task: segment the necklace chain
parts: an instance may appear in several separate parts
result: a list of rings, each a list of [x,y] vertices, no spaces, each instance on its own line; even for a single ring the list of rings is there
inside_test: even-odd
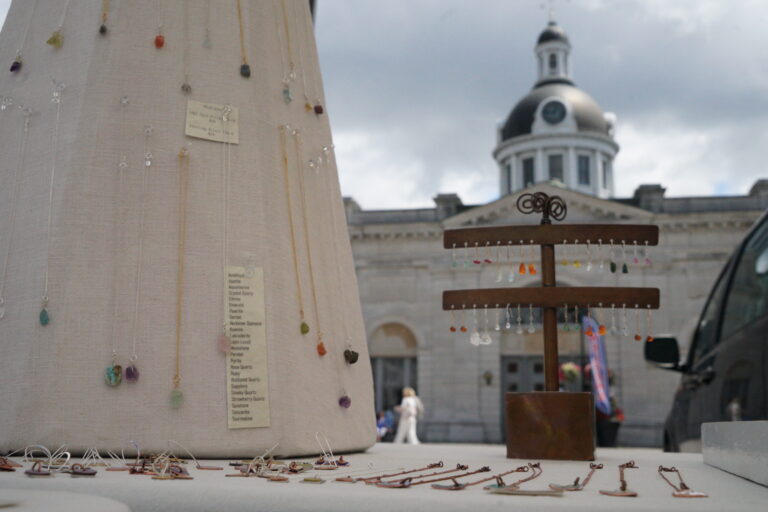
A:
[[[289,225],[291,237],[291,250],[299,304],[300,321],[305,322],[304,303],[301,284],[301,277],[299,271],[296,234],[290,190],[289,163],[287,145],[287,136],[286,132],[290,129],[288,125],[279,127],[281,150],[281,155],[283,170],[287,204]]]
[[[187,189],[189,165],[189,156],[186,148],[182,148],[178,154],[179,188],[179,218],[178,251],[177,290],[177,297],[175,355],[175,372],[173,378],[173,388],[177,390],[181,382],[181,371],[180,366],[181,346],[183,301],[184,281],[184,263],[186,236],[186,211]]]
[[[245,35],[243,21],[241,4],[241,0],[236,0],[237,11],[239,26],[239,33],[240,45],[242,64],[247,64],[247,58],[245,40]]]

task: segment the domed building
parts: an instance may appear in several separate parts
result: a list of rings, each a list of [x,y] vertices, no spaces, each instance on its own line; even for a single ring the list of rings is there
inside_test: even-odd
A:
[[[564,30],[552,20],[539,36],[535,48],[537,62],[538,78],[532,90],[515,105],[504,123],[498,130],[496,147],[493,154],[500,168],[500,196],[512,193],[542,181],[555,181],[575,190],[600,197],[613,197],[613,161],[619,149],[613,138],[614,115],[605,113],[591,97],[575,85],[571,78],[570,42]]]
[[[558,265],[557,286],[608,286],[659,287],[662,307],[653,315],[654,332],[673,335],[686,346],[716,276],[741,238],[768,205],[768,180],[758,180],[746,195],[723,197],[668,197],[660,184],[639,185],[632,197],[614,198],[614,160],[619,149],[613,138],[614,115],[605,113],[594,99],[577,87],[571,78],[571,42],[563,29],[551,21],[539,35],[535,45],[538,77],[532,89],[520,99],[497,130],[494,157],[500,168],[500,198],[485,204],[465,205],[455,193],[436,194],[433,208],[390,210],[364,210],[351,198],[344,198],[374,378],[376,410],[391,410],[398,404],[403,386],[415,387],[426,408],[424,420],[419,422],[419,437],[426,441],[501,442],[505,433],[503,409],[505,392],[544,390],[541,328],[538,315],[524,316],[535,326],[534,332],[517,333],[512,319],[499,310],[447,312],[441,310],[443,290],[507,286],[503,273],[519,261],[519,252],[491,254],[492,264],[452,265],[453,258],[467,257],[442,248],[444,230],[474,226],[537,224],[540,217],[520,214],[515,205],[521,194],[538,191],[559,195],[568,204],[568,223],[594,224],[626,223],[659,225],[661,244],[651,250],[652,265],[629,264],[628,275]],[[609,369],[617,376],[610,390],[627,417],[619,432],[619,443],[628,446],[661,446],[664,441],[663,422],[680,375],[653,368],[643,360],[643,344],[615,332],[604,335]],[[586,363],[583,334],[562,324],[558,337],[560,362]],[[487,328],[493,343],[480,347],[471,345],[468,334],[448,330],[457,324]],[[541,287],[540,276],[517,275],[514,287]],[[589,263],[596,253],[587,251],[569,247],[567,255]],[[610,310],[596,309],[594,315],[605,324],[611,321]],[[569,391],[581,390],[579,382],[568,382]]]

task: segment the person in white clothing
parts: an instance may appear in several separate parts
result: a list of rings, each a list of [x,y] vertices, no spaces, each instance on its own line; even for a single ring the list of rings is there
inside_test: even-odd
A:
[[[417,419],[423,416],[424,408],[422,401],[417,397],[414,389],[406,386],[403,390],[403,398],[401,404],[394,409],[400,413],[400,417],[394,443],[408,442],[410,444],[420,444],[416,432],[417,426]]]

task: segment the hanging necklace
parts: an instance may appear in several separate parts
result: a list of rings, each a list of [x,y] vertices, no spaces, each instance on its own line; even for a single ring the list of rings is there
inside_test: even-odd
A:
[[[66,0],[62,14],[57,28],[52,34],[46,42],[46,44],[50,45],[59,50],[63,45],[63,37],[62,32],[63,26],[69,6],[70,0]]]
[[[290,190],[289,163],[287,145],[287,137],[286,132],[291,129],[287,124],[279,127],[282,162],[289,224],[291,237],[291,250],[299,304],[300,324],[300,331],[303,336],[311,330],[305,320],[304,302],[302,293],[301,278],[299,271],[297,248],[296,234]]]
[[[42,305],[38,320],[43,327],[50,323],[50,316],[47,310],[49,299],[48,295],[49,283],[51,227],[53,207],[55,175],[56,167],[56,156],[58,145],[58,137],[60,118],[62,94],[66,86],[63,82],[57,82],[53,80],[54,88],[51,101],[56,105],[56,115],[53,129],[51,154],[52,158],[49,189],[48,208],[46,235],[46,260],[45,267],[44,288],[42,296]]]
[[[24,167],[26,148],[28,137],[30,116],[33,114],[32,108],[20,106],[19,107],[23,115],[23,121],[19,141],[16,160],[17,164],[13,174],[11,204],[11,209],[9,223],[9,230],[3,263],[2,273],[0,276],[0,321],[5,317],[5,311],[4,288],[7,276],[7,272],[12,241],[13,241],[15,219],[20,185],[19,177]]]
[[[179,408],[183,401],[183,395],[180,389],[181,379],[180,360],[184,281],[184,258],[186,238],[186,205],[189,164],[189,156],[186,148],[182,148],[178,154],[179,190],[179,218],[178,251],[177,292],[176,331],[175,372],[172,380],[173,384],[173,389],[170,396],[170,403],[172,408]]]
[[[319,356],[324,356],[327,352],[323,339],[316,289],[316,285],[313,268],[311,247],[309,233],[308,218],[306,210],[306,196],[304,187],[302,138],[300,133],[295,128],[292,132],[295,140],[296,159],[298,171],[298,177],[301,200],[301,207],[304,238],[307,251],[307,261],[310,278],[311,292],[315,316],[315,320],[317,324],[317,332],[316,336],[317,340],[316,349]]]
[[[109,12],[110,0],[102,0],[102,6],[100,19],[99,34],[103,36],[107,34],[108,30],[107,28],[107,24]]]
[[[285,103],[290,103],[293,98],[290,86],[296,77],[291,40],[291,36],[288,15],[285,0],[281,0],[281,7],[283,22],[283,29],[285,37],[285,44],[287,55],[287,60],[283,54],[282,46],[281,49],[281,59],[283,59],[284,73],[282,83],[283,87],[282,92],[282,96]]]
[[[18,49],[16,56],[12,63],[10,67],[10,71],[14,73],[19,72],[22,67],[22,52],[25,45],[30,26],[31,26],[37,5],[37,0],[34,0],[34,3],[30,15],[28,22],[24,30],[24,33],[21,40],[21,44]]]
[[[229,135],[224,143],[222,163],[222,226],[223,230],[222,245],[222,275],[221,279],[222,287],[222,313],[224,316],[222,333],[218,336],[217,343],[218,348],[223,354],[228,354],[231,350],[231,341],[226,320],[227,316],[227,271],[228,253],[227,249],[228,245],[228,222],[229,212],[228,208],[230,161],[230,150]],[[231,105],[226,105],[223,110],[222,117],[223,128],[226,134],[232,133],[227,128],[227,124],[230,120],[230,116],[232,109]]]
[[[318,116],[324,113],[324,109],[321,103],[316,90],[310,91],[308,87],[307,76],[309,67],[313,72],[310,81],[315,80],[319,80],[320,74],[316,59],[312,65],[308,63],[313,60],[311,55],[307,55],[307,61],[302,50],[303,45],[299,43],[299,53],[302,72],[302,82],[304,91],[305,109],[308,112],[313,112]],[[302,15],[304,19],[304,43],[311,41],[313,37],[313,33],[311,17]],[[294,15],[296,19],[299,19],[296,9],[294,2]],[[314,102],[310,97],[313,91],[315,96]]]
[[[141,191],[141,206],[139,216],[139,228],[137,238],[137,254],[136,267],[134,279],[134,311],[132,333],[132,354],[129,360],[131,364],[125,369],[125,377],[128,382],[137,382],[141,374],[136,366],[137,356],[136,350],[138,335],[138,325],[141,284],[141,275],[143,259],[143,246],[147,188],[148,176],[153,158],[150,147],[150,139],[153,134],[153,127],[147,124],[144,128],[144,162],[142,174]]]
[[[360,354],[352,349],[352,341],[348,324],[348,315],[343,310],[345,309],[344,300],[345,295],[341,277],[340,262],[341,258],[339,254],[335,255],[336,264],[334,265],[337,283],[337,289],[339,294],[338,301],[342,308],[342,324],[345,348],[343,354],[345,362],[349,365],[356,363]],[[328,210],[331,216],[331,222],[333,239],[337,247],[340,240],[336,220],[335,197],[340,197],[332,182],[333,175],[329,174],[326,178],[328,188],[326,195],[329,201]],[[339,405],[344,408],[349,408],[351,405],[351,399],[347,394],[343,386],[341,386],[341,394],[338,400]],[[323,152],[325,156],[325,161],[329,166],[332,162],[331,157],[333,146],[323,146]],[[340,378],[342,372],[338,368],[338,359],[334,358],[337,369],[337,374]]]
[[[113,259],[116,269],[113,281],[112,299],[113,303],[112,328],[112,344],[111,365],[105,369],[105,381],[108,386],[115,387],[122,383],[123,372],[122,366],[117,364],[117,352],[119,340],[117,325],[117,317],[119,309],[118,278],[119,270],[120,249],[122,245],[123,208],[121,202],[124,172],[128,165],[124,153],[118,164],[118,178],[116,186],[116,209],[113,220],[113,232],[115,237],[113,251]],[[129,99],[124,95],[120,100],[121,119],[120,128],[120,141],[124,140],[123,132],[125,125],[125,110],[129,103]]]
[[[184,81],[181,86],[181,90],[184,94],[188,95],[192,92],[192,88],[189,82],[189,45],[188,34],[189,30],[188,9],[188,2],[182,3],[183,14],[183,63]]]
[[[205,33],[205,37],[202,44],[203,48],[209,49],[212,48],[212,43],[210,37],[210,20],[211,0],[207,0],[206,5]]]
[[[247,78],[251,77],[251,70],[247,60],[245,37],[241,4],[241,0],[236,0],[237,13],[239,26],[239,33],[241,56],[242,63],[240,67],[240,73],[242,77]]]
[[[163,33],[163,13],[162,9],[161,0],[156,0],[156,9],[159,22],[157,29],[157,33],[154,39],[154,46],[158,49],[164,48],[165,40]]]

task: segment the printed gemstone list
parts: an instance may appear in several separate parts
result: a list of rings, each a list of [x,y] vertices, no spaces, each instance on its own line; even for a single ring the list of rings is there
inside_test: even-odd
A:
[[[226,284],[226,317],[232,349],[227,357],[228,399],[228,428],[249,428],[269,426],[269,410],[266,341],[264,318],[264,302],[263,269],[259,268],[227,267]]]

